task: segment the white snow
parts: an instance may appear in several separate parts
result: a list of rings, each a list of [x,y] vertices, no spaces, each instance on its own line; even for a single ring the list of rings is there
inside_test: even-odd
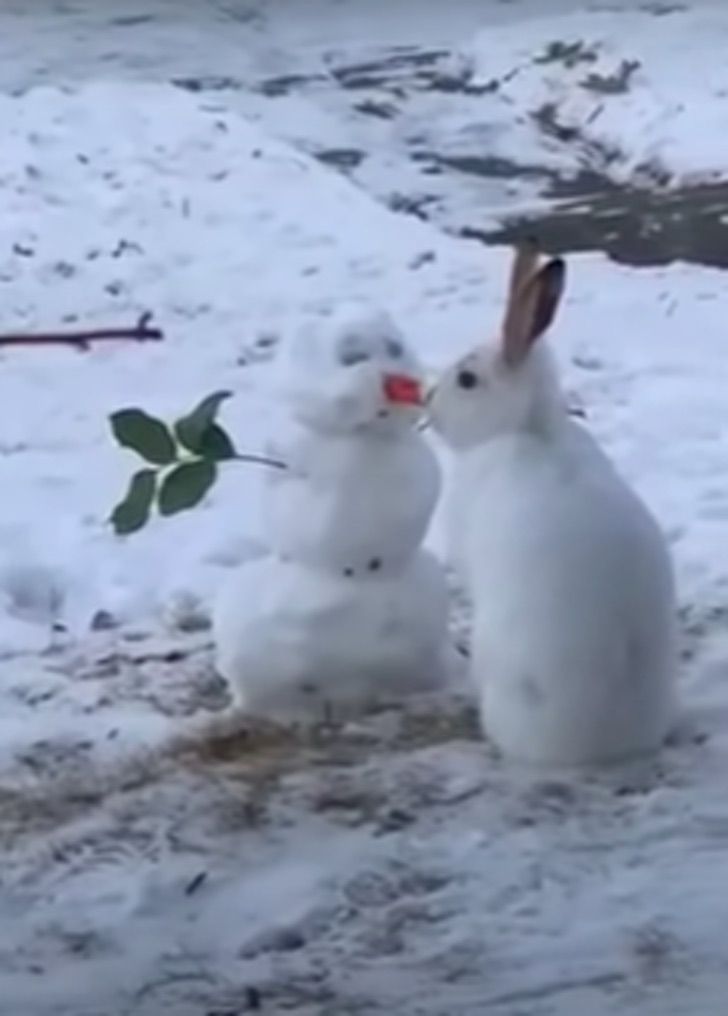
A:
[[[495,136],[495,147],[522,163],[524,159],[521,133],[528,130],[543,142],[543,134],[531,120],[539,112],[561,128],[579,132],[573,146],[552,138],[545,142],[557,167],[568,151],[573,170],[588,165],[619,181],[648,179],[690,182],[726,178],[725,149],[721,139],[726,123],[725,103],[728,96],[728,72],[724,63],[697,57],[728,41],[728,21],[718,8],[696,11],[676,5],[657,18],[648,6],[632,12],[591,13],[582,19],[566,14],[483,29],[461,53],[473,87],[498,82],[493,94],[484,98],[483,114]]]
[[[480,741],[470,711],[454,695],[417,700],[339,731],[203,733],[228,702],[212,670],[206,604],[229,567],[260,551],[259,471],[232,464],[203,507],[120,541],[105,522],[136,462],[111,442],[106,416],[119,406],[138,405],[169,419],[215,389],[235,391],[222,416],[242,450],[261,450],[277,422],[268,361],[279,338],[343,296],[368,299],[390,311],[432,371],[497,327],[507,252],[456,240],[431,225],[386,209],[380,199],[413,183],[402,137],[418,120],[445,144],[468,130],[478,152],[497,102],[507,101],[530,133],[530,106],[553,100],[574,123],[594,110],[567,68],[528,62],[556,37],[600,46],[599,74],[625,59],[641,60],[626,94],[607,97],[588,137],[626,153],[615,173],[630,176],[649,158],[677,177],[721,174],[725,14],[716,3],[667,14],[585,12],[581,4],[558,4],[560,15],[545,23],[541,4],[454,3],[412,20],[410,3],[396,2],[377,20],[353,1],[296,6],[135,4],[107,8],[81,1],[72,5],[8,3],[0,16],[3,244],[0,253],[1,331],[129,325],[150,309],[167,336],[160,344],[110,343],[83,354],[55,347],[0,352],[0,787],[2,844],[0,1010],[25,1016],[185,1016],[250,1010],[260,989],[261,1011],[327,1015],[385,1011],[424,1016],[720,1013],[726,991],[724,870],[728,817],[723,795],[728,748],[725,532],[728,521],[726,286],[724,274],[684,264],[644,270],[616,266],[599,255],[571,257],[568,300],[553,339],[570,389],[587,409],[589,424],[665,525],[675,555],[685,633],[685,726],[660,761],[636,771],[584,776],[520,772],[500,764]],[[386,45],[414,44],[471,54],[485,77],[481,29],[497,44],[497,67],[525,66],[496,96],[431,96],[435,106],[413,105],[402,124],[371,127],[372,159],[350,180],[311,157],[308,149],[361,145],[365,130],[332,84],[275,101],[245,90],[261,78],[357,61]],[[537,191],[476,190],[464,177],[441,184],[444,204],[475,225]],[[574,171],[584,150],[550,148],[516,124],[488,152]],[[189,91],[168,79],[212,73],[237,75],[237,88]],[[468,620],[453,592],[453,629],[460,634]]]

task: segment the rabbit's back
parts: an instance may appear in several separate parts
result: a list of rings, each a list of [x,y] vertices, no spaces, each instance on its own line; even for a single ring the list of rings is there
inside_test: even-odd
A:
[[[569,763],[615,759],[655,749],[670,726],[675,645],[675,615],[672,570],[664,540],[653,518],[635,494],[626,486],[584,432],[574,432],[555,454],[538,441],[516,438],[473,467],[461,494],[460,548],[474,605],[473,670],[481,691],[485,727],[502,749],[528,759]]]

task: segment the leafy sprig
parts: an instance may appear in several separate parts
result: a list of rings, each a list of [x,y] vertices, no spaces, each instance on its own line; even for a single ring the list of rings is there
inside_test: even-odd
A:
[[[233,394],[228,391],[218,391],[206,397],[190,412],[176,421],[172,426],[138,408],[125,408],[110,415],[112,432],[118,444],[137,453],[148,465],[134,473],[124,496],[114,509],[110,520],[117,535],[127,535],[143,528],[149,520],[155,507],[161,516],[170,516],[196,507],[204,498],[217,480],[220,462],[233,461],[249,462],[284,468],[284,463],[261,456],[238,453],[233,441],[216,419],[222,403]]]

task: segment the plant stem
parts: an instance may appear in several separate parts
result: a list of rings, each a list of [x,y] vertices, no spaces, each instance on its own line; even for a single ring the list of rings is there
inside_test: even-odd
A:
[[[253,454],[236,454],[233,460],[236,461],[264,465],[286,471],[289,467],[285,462],[267,457]]]

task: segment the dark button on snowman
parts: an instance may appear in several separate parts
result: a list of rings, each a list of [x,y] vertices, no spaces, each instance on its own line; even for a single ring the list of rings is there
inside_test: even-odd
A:
[[[214,619],[218,670],[227,680],[237,704],[251,712],[283,717],[318,716],[336,704],[358,704],[437,686],[446,668],[448,600],[442,568],[422,545],[440,490],[440,472],[434,453],[416,428],[422,413],[422,369],[388,314],[357,304],[309,323],[282,349],[278,378],[290,427],[285,437],[269,449],[289,467],[271,476],[264,496],[270,554],[240,566],[218,600]]]

